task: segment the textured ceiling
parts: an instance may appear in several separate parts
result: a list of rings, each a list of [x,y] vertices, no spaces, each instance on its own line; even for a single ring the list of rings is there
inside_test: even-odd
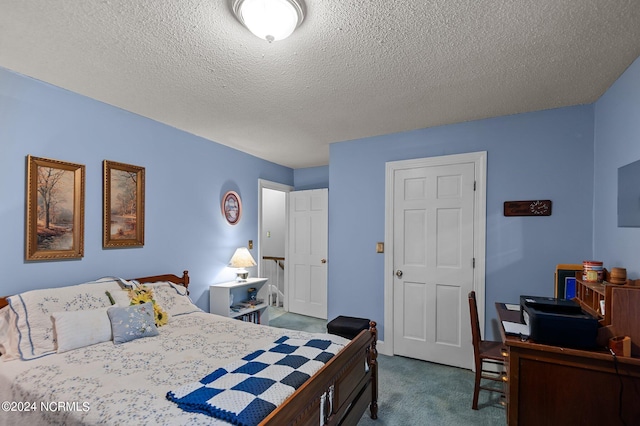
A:
[[[270,44],[252,35],[231,15],[230,0],[86,0],[82,1],[0,0],[0,66],[87,96],[291,168],[327,165],[330,143],[475,119],[594,102],[640,54],[640,0],[406,0],[307,0],[307,19],[289,39]]]

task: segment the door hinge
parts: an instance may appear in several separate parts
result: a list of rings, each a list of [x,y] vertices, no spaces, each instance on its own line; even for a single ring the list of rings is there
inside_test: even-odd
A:
[[[473,190],[476,191],[476,181],[474,181],[474,183]]]
[[[472,268],[475,268],[475,258],[472,258]]]

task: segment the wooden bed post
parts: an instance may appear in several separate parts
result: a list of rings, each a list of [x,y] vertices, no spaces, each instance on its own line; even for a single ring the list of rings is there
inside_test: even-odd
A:
[[[188,286],[190,282],[190,280],[187,269],[186,271],[185,269],[183,272],[182,280],[183,284],[187,290],[187,294],[189,294]]]
[[[377,398],[378,400],[378,370],[377,357],[378,355],[376,346],[377,342],[377,331],[376,327],[377,323],[374,321],[370,321],[370,331],[373,336],[373,340],[368,355],[368,362],[372,375],[372,397],[370,405],[371,419],[377,419],[378,407]]]

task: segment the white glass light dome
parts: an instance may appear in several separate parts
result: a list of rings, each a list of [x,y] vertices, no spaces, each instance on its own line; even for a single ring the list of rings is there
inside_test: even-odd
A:
[[[284,39],[291,35],[304,19],[304,5],[301,0],[234,0],[233,6],[233,10],[239,20],[255,35],[270,42]]]

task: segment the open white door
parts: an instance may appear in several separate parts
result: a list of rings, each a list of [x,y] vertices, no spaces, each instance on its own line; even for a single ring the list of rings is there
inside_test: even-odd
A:
[[[258,276],[268,278],[269,301],[280,307],[284,301],[284,310],[288,308],[285,296],[287,285],[284,268],[280,269],[280,265],[285,265],[287,253],[288,211],[287,205],[288,195],[294,188],[290,186],[270,181],[259,179],[258,197],[259,210],[258,231],[259,235],[258,246],[259,267]]]
[[[288,300],[288,311],[318,318],[327,319],[327,261],[328,239],[328,189],[318,189],[316,190],[296,191],[289,193],[289,234],[287,267],[288,271],[288,290],[286,296]]]

